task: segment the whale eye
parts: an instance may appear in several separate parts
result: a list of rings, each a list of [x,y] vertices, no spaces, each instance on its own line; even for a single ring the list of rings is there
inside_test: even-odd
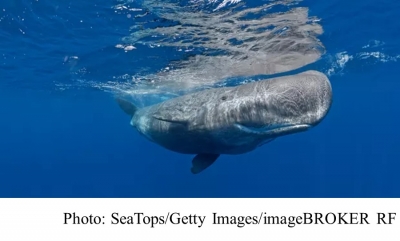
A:
[[[227,97],[226,96],[222,96],[221,99],[222,101],[223,99],[223,101],[227,99]]]

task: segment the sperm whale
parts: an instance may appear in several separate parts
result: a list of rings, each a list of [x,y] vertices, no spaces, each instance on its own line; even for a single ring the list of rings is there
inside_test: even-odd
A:
[[[192,173],[199,173],[215,162],[221,154],[233,155],[246,153],[281,136],[305,131],[317,125],[328,114],[332,101],[332,89],[328,78],[322,73],[315,71],[307,71],[294,75],[267,79],[238,86],[209,89],[174,98],[160,103],[139,109],[126,99],[117,98],[118,105],[131,117],[131,125],[148,139],[172,151],[184,154],[195,154],[192,163]]]

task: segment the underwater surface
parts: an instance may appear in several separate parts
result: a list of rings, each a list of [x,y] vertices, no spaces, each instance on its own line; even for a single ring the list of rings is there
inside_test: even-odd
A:
[[[192,0],[188,1],[124,0],[113,1],[49,0],[1,0],[0,5],[0,127],[0,197],[400,197],[400,144],[399,140],[400,94],[399,66],[400,60],[400,2],[395,0],[334,0],[330,1],[300,0],[265,1],[253,0]],[[328,76],[333,89],[333,102],[329,113],[320,124],[308,131],[281,137],[249,153],[240,155],[223,155],[204,172],[194,175],[190,172],[192,156],[175,153],[145,139],[129,124],[130,118],[116,105],[115,96],[127,96],[139,107],[151,105],[174,97],[204,89],[238,85],[271,77],[296,74],[307,70],[317,70]]]

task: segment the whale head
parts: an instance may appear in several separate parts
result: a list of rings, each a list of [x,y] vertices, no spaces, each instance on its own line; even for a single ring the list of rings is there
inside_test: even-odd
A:
[[[249,85],[243,85],[236,89],[236,96],[243,96],[230,103],[237,106],[234,108],[229,108],[236,111],[229,114],[234,115],[236,120],[235,125],[242,131],[255,134],[261,134],[270,138],[304,131],[319,124],[327,114],[330,108],[332,101],[332,91],[330,83],[327,77],[322,73],[315,71],[308,71],[300,74],[256,82]]]

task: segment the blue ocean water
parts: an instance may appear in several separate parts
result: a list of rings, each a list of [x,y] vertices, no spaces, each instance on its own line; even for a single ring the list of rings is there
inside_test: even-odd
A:
[[[306,132],[279,138],[250,153],[232,156],[222,156],[209,168],[199,175],[193,175],[190,171],[192,156],[174,153],[146,140],[129,125],[129,119],[115,103],[112,90],[117,86],[120,90],[137,72],[145,76],[163,68],[173,61],[177,61],[194,52],[180,51],[174,46],[154,46],[138,43],[131,46],[122,40],[136,31],[172,25],[171,21],[157,15],[157,9],[146,9],[146,1],[4,0],[0,3],[0,125],[3,130],[0,136],[0,197],[400,197],[400,163],[398,119],[400,115],[400,84],[398,76],[400,59],[400,2],[392,0],[316,1],[310,0],[296,1],[293,7],[307,8],[309,16],[316,16],[324,32],[318,37],[326,50],[319,60],[302,68],[318,70],[329,76],[333,90],[333,104],[327,117],[316,127]],[[239,3],[242,10],[275,1],[244,0],[238,3],[227,1],[197,4],[198,11],[213,13],[220,3],[229,2],[222,10],[226,11]],[[196,1],[167,1],[188,6]],[[285,12],[293,6],[272,10]],[[151,103],[143,96],[140,103]],[[166,93],[157,93],[160,98]]]

